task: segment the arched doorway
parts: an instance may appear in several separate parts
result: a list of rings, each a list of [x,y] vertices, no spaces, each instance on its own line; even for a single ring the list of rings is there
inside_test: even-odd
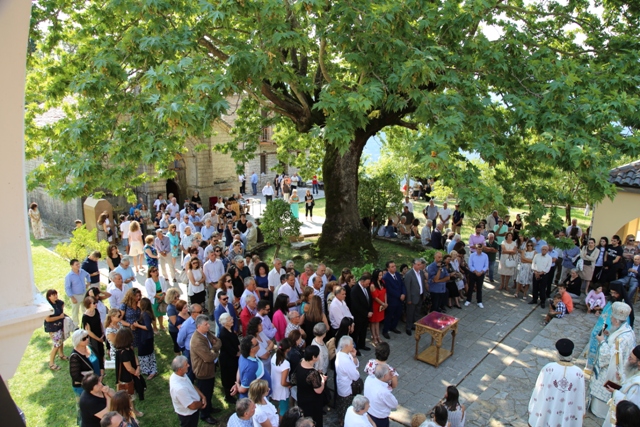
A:
[[[620,228],[616,234],[624,241],[628,235],[632,235],[635,237],[636,241],[640,241],[640,216],[630,221],[626,224]]]
[[[170,193],[173,193],[173,195],[179,203],[181,199],[180,196],[180,187],[177,182],[172,179],[168,179],[166,183],[166,188],[167,198]]]

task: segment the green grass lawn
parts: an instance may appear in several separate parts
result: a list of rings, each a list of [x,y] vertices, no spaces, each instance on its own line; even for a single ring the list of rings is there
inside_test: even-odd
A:
[[[15,375],[9,382],[9,389],[16,403],[24,412],[30,427],[70,427],[75,426],[76,417],[75,400],[68,369],[68,362],[57,360],[56,363],[63,369],[55,372],[48,369],[48,354],[51,348],[51,340],[42,327],[35,331],[25,352]],[[144,402],[136,402],[136,408],[146,414],[140,420],[141,426],[179,426],[178,419],[174,412],[169,393],[170,363],[173,357],[173,345],[169,333],[162,333],[156,336],[155,346],[159,375],[148,383]],[[66,310],[69,315],[71,310],[70,300],[64,295],[64,277],[70,268],[66,261],[46,249],[47,241],[32,241],[32,254],[35,284],[40,292],[44,293],[51,288],[58,290],[59,296],[64,297]],[[232,412],[224,400],[219,379],[216,383],[214,405],[223,408],[224,412],[214,418],[226,419]],[[114,371],[108,370],[105,376],[105,383],[114,388],[116,381]],[[65,353],[68,357],[72,350],[71,339],[65,342]]]
[[[315,204],[313,210],[313,217],[320,217],[324,218],[325,216],[326,198],[320,199],[315,199]],[[305,210],[305,202],[299,204],[299,214],[300,218],[304,218]],[[304,199],[304,195],[301,196],[301,198]]]

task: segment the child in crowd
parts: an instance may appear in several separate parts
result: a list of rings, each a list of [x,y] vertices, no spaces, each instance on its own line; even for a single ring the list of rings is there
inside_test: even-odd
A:
[[[545,325],[549,323],[552,318],[563,318],[567,311],[566,305],[562,301],[562,297],[560,293],[556,293],[553,300],[553,304],[550,305],[548,314],[546,316],[544,322]]]
[[[600,313],[606,304],[606,299],[602,291],[602,286],[597,286],[596,288],[591,290],[588,294],[585,300],[587,307],[587,313],[591,313],[593,311],[596,315]]]

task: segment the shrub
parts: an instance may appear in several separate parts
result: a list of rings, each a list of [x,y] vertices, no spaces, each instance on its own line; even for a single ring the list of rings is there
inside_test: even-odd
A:
[[[97,242],[97,235],[96,230],[88,231],[84,225],[83,226],[73,231],[70,243],[61,243],[56,246],[55,252],[62,257],[69,260],[74,259],[82,260],[88,256],[93,251],[100,251],[105,257],[109,244],[107,241]]]
[[[276,245],[276,250],[273,258],[277,258],[281,246],[290,242],[290,237],[299,237],[302,223],[292,215],[290,205],[282,199],[275,199],[268,203],[261,220],[260,229],[264,237],[265,242]]]

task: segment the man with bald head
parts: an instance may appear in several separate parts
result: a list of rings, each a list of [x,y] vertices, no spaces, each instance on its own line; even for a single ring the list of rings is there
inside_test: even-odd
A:
[[[540,299],[540,304],[542,308],[545,308],[545,299],[546,295],[545,293],[547,277],[546,274],[551,270],[552,258],[548,253],[549,249],[548,245],[543,245],[541,248],[541,253],[536,253],[532,262],[533,279],[532,294],[532,298],[529,304],[538,304],[538,299]]]

